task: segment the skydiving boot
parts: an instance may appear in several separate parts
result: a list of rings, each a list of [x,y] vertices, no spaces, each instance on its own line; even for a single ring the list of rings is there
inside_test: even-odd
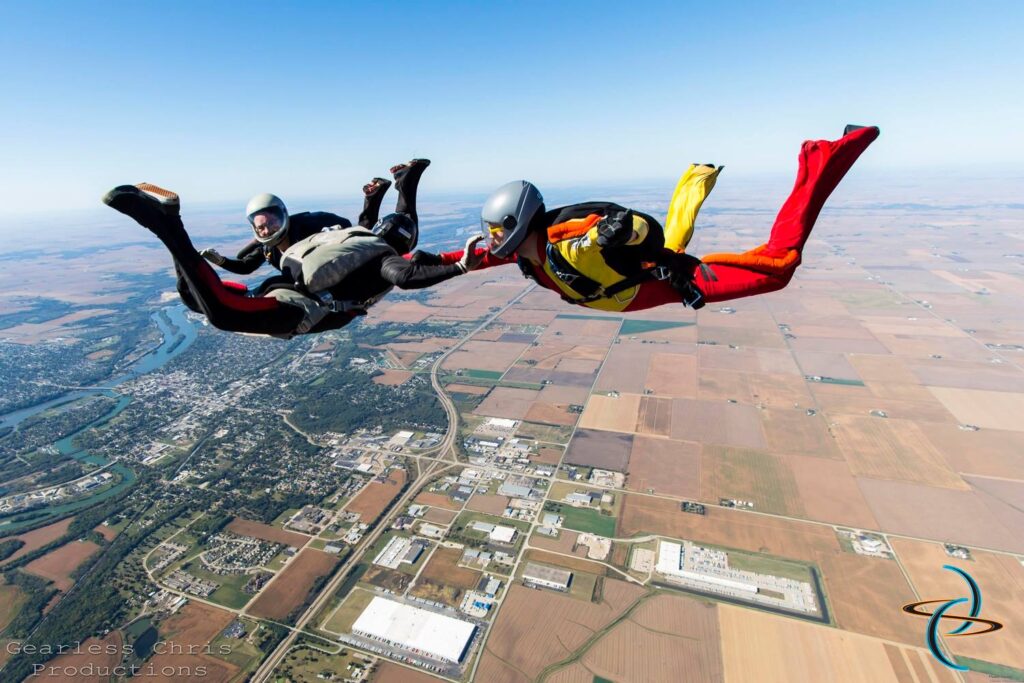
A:
[[[379,217],[380,207],[386,192],[392,185],[392,181],[379,177],[374,177],[371,181],[363,186],[364,200],[364,204],[358,219],[358,225],[368,228],[375,224]]]
[[[370,182],[363,186],[364,196],[368,199],[372,199],[385,193],[391,187],[392,183],[391,181],[380,177],[375,177]]]
[[[847,124],[844,129],[843,134],[844,137],[849,134],[858,130],[865,128],[865,126],[852,124]]]
[[[390,171],[394,177],[396,189],[401,190],[403,185],[412,180],[418,180],[419,177],[432,162],[428,159],[414,159],[408,162],[391,167]]]
[[[104,195],[102,199],[103,203],[132,218],[141,225],[158,234],[170,224],[167,218],[179,218],[180,204],[178,194],[148,183],[141,183],[136,185],[124,185],[116,187]]]

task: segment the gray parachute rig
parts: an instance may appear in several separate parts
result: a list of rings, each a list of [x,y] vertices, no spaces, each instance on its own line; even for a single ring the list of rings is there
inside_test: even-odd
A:
[[[281,271],[295,283],[295,289],[276,289],[266,294],[283,302],[301,307],[307,313],[294,334],[305,334],[330,313],[345,312],[363,312],[386,295],[393,287],[388,288],[368,300],[362,301],[345,300],[331,291],[351,274],[373,260],[385,255],[397,255],[396,251],[381,238],[369,230],[359,227],[344,228],[336,226],[310,236],[288,247],[281,256]]]

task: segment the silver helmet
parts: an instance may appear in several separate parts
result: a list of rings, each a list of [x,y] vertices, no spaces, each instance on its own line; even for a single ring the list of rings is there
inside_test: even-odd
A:
[[[287,209],[283,201],[275,195],[268,193],[262,193],[251,198],[246,207],[246,216],[254,232],[256,240],[267,246],[274,246],[283,238],[287,231],[289,219]],[[256,227],[255,222],[256,215],[267,212],[271,221],[277,223],[278,227],[270,234],[261,236]]]
[[[486,200],[481,211],[481,226],[485,237],[489,236],[491,241],[490,252],[497,257],[506,257],[512,254],[525,240],[531,222],[539,211],[543,210],[544,200],[538,189],[531,183],[523,180],[508,183],[500,187]]]

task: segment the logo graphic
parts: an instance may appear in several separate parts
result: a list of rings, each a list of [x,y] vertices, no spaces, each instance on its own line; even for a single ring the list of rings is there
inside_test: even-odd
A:
[[[970,636],[980,635],[1001,629],[1004,625],[999,622],[979,617],[982,604],[981,592],[976,582],[966,571],[951,565],[943,565],[943,568],[951,571],[962,577],[968,585],[971,594],[970,598],[941,599],[916,602],[902,606],[903,611],[915,615],[929,618],[926,630],[926,642],[933,656],[946,667],[960,671],[967,671],[968,667],[957,664],[942,650],[938,640],[938,630],[941,619],[950,619],[962,622],[958,627],[944,634],[951,637]],[[970,601],[969,616],[945,614],[953,606]],[[922,606],[942,603],[940,607],[931,612],[919,609]],[[984,630],[971,630],[974,624],[984,625]]]

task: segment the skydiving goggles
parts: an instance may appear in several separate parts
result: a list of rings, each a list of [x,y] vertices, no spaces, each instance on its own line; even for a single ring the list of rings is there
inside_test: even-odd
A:
[[[484,232],[492,237],[500,237],[506,232],[510,231],[515,227],[516,223],[515,217],[509,215],[504,217],[502,222],[498,223],[481,219],[481,224]]]

